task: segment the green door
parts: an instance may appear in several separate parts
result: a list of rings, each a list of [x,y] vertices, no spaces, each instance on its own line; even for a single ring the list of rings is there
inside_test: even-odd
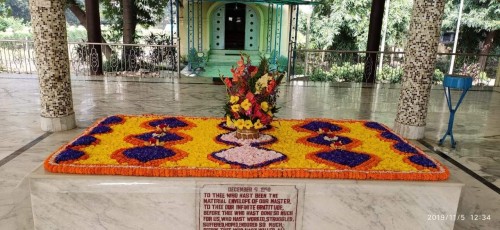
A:
[[[222,50],[224,49],[225,43],[225,5],[223,5],[216,9],[217,10],[213,13],[212,24],[212,34],[211,45],[211,49]]]
[[[255,10],[251,7],[247,5],[246,9],[245,22],[245,50],[257,50],[259,49],[259,45],[260,37],[259,38],[260,22],[258,16]]]

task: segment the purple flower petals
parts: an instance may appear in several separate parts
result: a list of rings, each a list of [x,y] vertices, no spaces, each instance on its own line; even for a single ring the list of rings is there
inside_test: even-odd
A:
[[[110,125],[119,123],[123,121],[123,118],[116,116],[112,116],[108,117],[103,121],[99,124],[102,125]]]
[[[380,124],[376,122],[366,122],[365,125],[366,127],[379,130],[382,131],[387,131],[387,129],[385,127]]]
[[[426,157],[420,154],[415,155],[411,156],[408,159],[413,163],[426,167],[428,167],[437,168],[436,164]]]
[[[97,139],[95,137],[86,135],[87,136],[82,136],[80,137],[71,144],[71,146],[85,146],[90,145],[97,141]]]
[[[161,142],[166,142],[182,140],[183,138],[180,136],[176,134],[172,133],[163,133],[165,134],[157,139]],[[146,133],[139,135],[135,136],[135,137],[144,141],[149,141],[152,137],[153,139],[153,132],[150,133]]]
[[[70,149],[65,149],[65,150],[61,152],[57,155],[55,159],[55,163],[59,163],[63,161],[75,160],[83,156],[84,154],[84,152],[76,150]]]
[[[307,141],[318,144],[328,146],[329,146],[335,141],[331,141],[325,140],[325,134],[322,134],[315,137],[308,138]],[[338,140],[336,141],[341,141],[342,143],[342,145],[346,145],[352,143],[352,140],[349,138],[341,136],[337,136]]]
[[[127,149],[123,152],[124,155],[129,158],[135,159],[143,163],[154,160],[161,159],[173,156],[175,154],[172,150],[159,146],[145,146],[141,147],[138,147]]]
[[[380,135],[384,138],[394,140],[400,142],[402,142],[401,138],[400,138],[396,135],[393,133],[389,131],[385,131]]]
[[[184,122],[183,122],[176,118],[164,118],[166,119],[162,119],[150,122],[149,123],[150,126],[154,127],[158,126],[162,124],[166,125],[171,128],[184,127],[188,126],[189,125]]]
[[[312,131],[316,132],[320,130],[318,129],[323,129],[323,130],[327,129],[331,131],[340,131],[342,128],[333,124],[327,122],[317,121],[312,121],[307,124],[302,126],[302,128]]]
[[[405,153],[418,154],[418,153],[417,149],[416,149],[410,145],[404,142],[399,142],[393,145],[397,150],[398,150]]]
[[[339,164],[351,167],[355,167],[367,161],[371,158],[370,156],[362,153],[358,153],[345,150],[341,150],[337,149],[332,151],[327,152],[323,152],[316,154],[319,158]]]
[[[111,127],[105,126],[100,125],[96,127],[88,134],[91,135],[107,133],[111,132],[113,130],[110,128]]]

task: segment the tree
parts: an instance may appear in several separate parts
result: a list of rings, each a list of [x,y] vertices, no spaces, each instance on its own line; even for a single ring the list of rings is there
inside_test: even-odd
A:
[[[9,16],[11,11],[9,7],[5,4],[5,0],[0,0],[0,15],[1,17],[5,17]]]
[[[480,54],[485,55],[489,54],[494,46],[499,46],[500,42],[498,42],[500,35],[500,1],[494,0],[468,0],[464,2],[461,23],[461,31],[459,43],[461,52],[469,52],[476,53],[479,51]],[[449,0],[445,8],[445,17],[443,21],[443,29],[446,31],[455,31],[457,22],[460,0]],[[487,56],[480,56],[479,61],[478,60],[481,71],[485,68]]]
[[[315,48],[324,49],[346,50],[359,49],[363,50],[366,45],[366,38],[363,39],[363,34],[367,34],[371,0],[321,0],[319,5],[315,7],[311,19],[311,25],[310,30],[311,36],[311,42]],[[301,32],[305,32],[305,26],[302,26]]]
[[[316,6],[311,17],[311,26],[310,30],[311,36],[311,43],[315,48],[322,49],[349,50],[366,50],[371,4],[371,0],[321,0],[319,5]],[[411,8],[413,4],[411,0],[391,0],[390,12],[386,42],[388,46],[403,46],[409,26]],[[304,17],[301,17],[301,21],[299,29],[303,34],[306,30]]]
[[[66,3],[67,8],[73,13],[83,27],[85,27],[88,31],[87,24],[86,14],[83,8],[83,2],[80,1],[82,0],[67,0]],[[111,48],[107,45],[103,45],[105,46],[102,46],[102,51],[107,58],[110,59],[111,57],[112,52]],[[101,36],[101,42],[103,43],[107,43],[105,39],[101,33],[100,38]]]
[[[11,11],[11,16],[15,18],[22,19],[24,23],[27,23],[31,21],[31,17],[30,15],[28,1],[26,0],[4,0],[7,6],[10,7]]]
[[[164,15],[164,10],[167,6],[169,0],[102,0],[104,16],[110,24],[112,30],[123,36],[123,42],[126,43],[133,44],[137,36],[136,31],[137,24],[147,28],[154,25],[162,19]]]

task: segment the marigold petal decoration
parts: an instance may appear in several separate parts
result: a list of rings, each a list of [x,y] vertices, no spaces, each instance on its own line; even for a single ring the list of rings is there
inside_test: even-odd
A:
[[[234,127],[234,123],[230,117],[228,116],[226,116],[226,123],[227,127]]]
[[[61,147],[44,161],[44,166],[48,171],[58,173],[97,174],[147,176],[175,176],[261,178],[277,177],[296,178],[315,178],[397,180],[446,180],[449,175],[448,169],[439,162],[382,124],[369,121],[320,119],[296,120],[279,119],[265,126],[263,121],[259,119],[255,121],[241,118],[236,120],[230,119],[237,128],[257,128],[262,133],[258,139],[237,139],[235,133],[235,129],[227,126],[227,118],[177,117],[158,115],[117,115],[100,120],[74,140]]]

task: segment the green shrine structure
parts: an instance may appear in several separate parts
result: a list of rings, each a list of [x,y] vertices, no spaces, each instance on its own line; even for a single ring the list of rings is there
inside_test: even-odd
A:
[[[196,72],[198,76],[207,77],[218,77],[222,75],[232,77],[230,69],[238,59],[241,52],[248,54],[255,65],[259,63],[260,57],[268,58],[272,68],[289,73],[293,73],[297,35],[297,29],[300,5],[307,5],[316,4],[315,2],[300,0],[215,0],[185,0],[180,13],[180,29],[179,33],[181,44],[180,56],[186,56],[188,60],[188,67],[190,71]],[[176,33],[173,28],[177,23],[172,23],[172,33]]]

